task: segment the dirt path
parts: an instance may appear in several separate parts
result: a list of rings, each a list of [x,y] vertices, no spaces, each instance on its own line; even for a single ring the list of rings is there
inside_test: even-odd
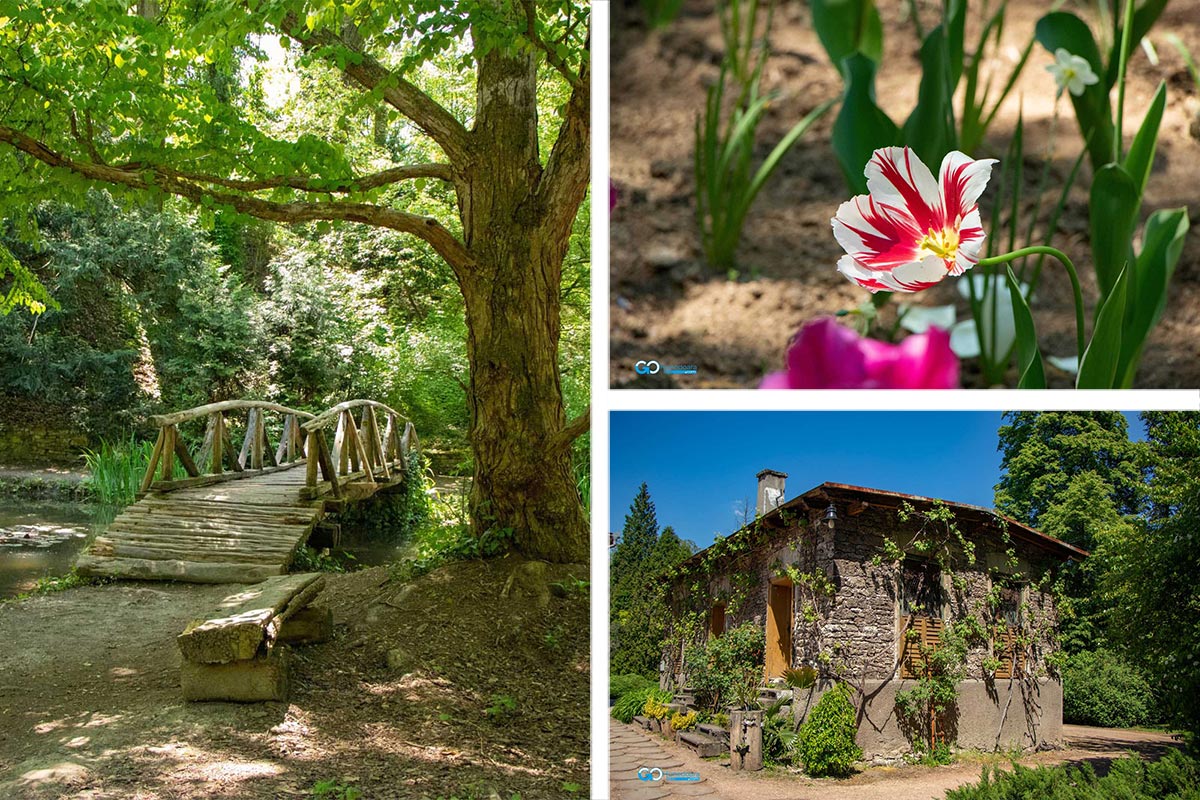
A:
[[[639,800],[643,795],[627,793],[637,788],[629,779],[636,778],[636,769],[631,772],[627,754],[639,738],[660,748],[671,770],[699,772],[704,780],[703,785],[725,800],[932,800],[943,797],[947,790],[978,781],[983,763],[1004,764],[996,758],[970,759],[942,767],[905,766],[897,767],[871,767],[849,779],[839,781],[811,779],[798,774],[785,774],[774,771],[735,774],[728,770],[728,761],[701,760],[691,750],[614,721],[613,728],[622,732],[612,740],[624,744],[621,751],[609,748],[613,754],[610,780],[613,788],[613,800]],[[1098,772],[1103,773],[1111,761],[1132,751],[1148,759],[1159,759],[1168,748],[1180,745],[1168,735],[1150,732],[1094,728],[1066,725],[1064,729],[1067,749],[1030,754],[1019,762],[1026,766],[1091,763]],[[652,757],[656,754],[645,748],[633,751],[640,756]],[[675,796],[664,790],[661,794],[647,793],[645,798]]]
[[[395,583],[385,567],[329,577],[325,595],[336,616],[333,641],[293,651],[291,702],[244,705],[220,703],[184,704],[179,693],[176,636],[192,617],[207,612],[236,587],[146,583],[83,587],[0,607],[0,798],[116,800],[307,797],[317,781],[333,780],[362,789],[362,798],[504,798],[560,798],[568,786],[587,784],[588,596],[536,598],[501,591],[519,562],[504,560],[453,564],[409,583]],[[549,581],[565,581],[567,567],[554,567],[546,576]]]

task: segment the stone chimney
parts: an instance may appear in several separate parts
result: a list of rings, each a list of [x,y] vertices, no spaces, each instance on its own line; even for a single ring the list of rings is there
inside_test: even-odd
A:
[[[785,482],[787,477],[786,473],[770,469],[764,469],[757,474],[758,484],[756,510],[757,516],[761,516],[776,508],[784,502]]]

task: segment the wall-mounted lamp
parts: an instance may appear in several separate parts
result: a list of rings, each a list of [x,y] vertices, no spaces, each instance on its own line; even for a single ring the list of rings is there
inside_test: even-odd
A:
[[[830,503],[825,512],[824,517],[825,524],[828,528],[833,529],[838,519],[837,511],[833,503]]]

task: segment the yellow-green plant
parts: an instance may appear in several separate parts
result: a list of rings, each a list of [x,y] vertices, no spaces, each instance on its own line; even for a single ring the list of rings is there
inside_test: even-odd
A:
[[[645,705],[643,707],[643,712],[647,717],[661,721],[667,718],[671,713],[666,703],[653,696],[647,698]]]
[[[685,713],[675,712],[670,719],[670,724],[673,730],[678,731],[684,731],[689,730],[695,727],[697,723],[697,716],[695,711]]]

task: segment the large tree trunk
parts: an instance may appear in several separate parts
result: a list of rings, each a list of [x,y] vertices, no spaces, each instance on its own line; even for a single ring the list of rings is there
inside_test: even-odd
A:
[[[475,532],[511,528],[520,553],[556,562],[583,562],[588,554],[588,525],[571,472],[570,443],[559,435],[565,424],[558,360],[561,270],[570,226],[563,231],[560,215],[574,216],[576,209],[539,209],[535,191],[542,173],[538,155],[535,66],[532,57],[507,55],[495,50],[480,59],[474,148],[471,169],[459,179],[458,194],[466,244],[476,263],[458,275],[466,303],[470,373],[470,436],[476,465],[469,506]]]

